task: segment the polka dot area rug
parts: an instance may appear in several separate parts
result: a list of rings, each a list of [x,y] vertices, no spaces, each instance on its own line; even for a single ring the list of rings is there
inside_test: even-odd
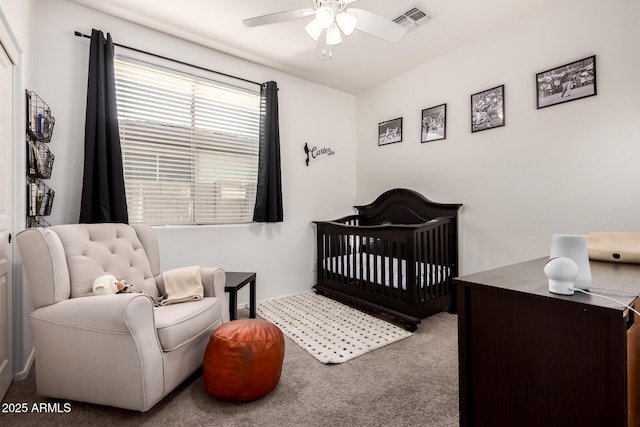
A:
[[[280,328],[284,334],[322,363],[327,364],[342,363],[373,350],[411,336],[410,332],[383,320],[374,317],[329,298],[311,292],[257,303],[257,315],[271,322]]]

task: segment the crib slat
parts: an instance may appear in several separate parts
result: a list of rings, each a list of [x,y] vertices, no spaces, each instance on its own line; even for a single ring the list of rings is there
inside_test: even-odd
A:
[[[395,266],[396,271],[394,275],[390,278],[390,286],[391,294],[393,299],[401,299],[402,289],[402,280],[404,276],[406,279],[406,267],[404,272],[403,270],[401,261],[402,257],[401,253],[402,249],[402,244],[398,242],[394,242],[394,248],[393,259],[392,261]]]
[[[349,275],[353,272],[349,248],[347,238],[348,240],[348,235],[341,235],[342,249],[341,253],[345,255],[344,257],[345,261],[343,264],[342,278],[342,282],[347,285],[349,285]]]
[[[433,293],[435,284],[434,280],[433,269],[434,262],[433,255],[434,250],[433,245],[433,239],[434,231],[430,229],[427,233],[427,250],[428,252],[426,261],[428,266],[428,272],[427,277],[428,277],[427,281],[429,285],[427,289],[426,300],[429,300],[433,299]]]
[[[450,276],[451,272],[450,267],[452,264],[450,249],[450,225],[448,222],[443,228],[443,246],[442,250],[444,258],[443,263],[443,269],[442,273],[443,277],[443,295],[447,295],[451,294],[450,283],[451,283]]]
[[[440,295],[443,296],[448,294],[447,284],[448,272],[444,266],[449,265],[447,245],[448,240],[446,232],[448,228],[448,225],[441,228],[441,245],[440,249],[441,253],[441,269],[441,278]]]
[[[430,291],[429,298],[432,299],[436,298],[438,293],[438,278],[437,274],[438,258],[438,248],[437,243],[438,229],[430,230],[430,260],[429,258],[430,266]]]
[[[397,280],[395,279],[402,276],[401,266],[398,266],[397,260],[398,248],[398,242],[392,242],[391,248],[390,259],[389,261],[391,265],[392,273],[389,278],[388,283],[387,289],[390,290],[388,294],[391,298],[396,299],[397,293],[396,291],[399,279]]]
[[[430,270],[429,274],[430,276],[429,281],[430,285],[429,290],[429,298],[430,300],[436,297],[437,281],[437,277],[436,273],[437,265],[436,252],[437,254],[436,237],[437,229],[435,230],[429,230],[429,248],[430,254],[429,258]]]
[[[420,268],[419,296],[418,299],[419,302],[424,302],[426,299],[427,282],[428,283],[426,275],[427,273],[426,252],[425,248],[426,244],[426,232],[420,232],[419,242],[420,250],[419,262]]]
[[[425,245],[426,247],[426,232],[420,232],[417,240],[418,252],[418,258],[417,262],[419,269],[419,273],[416,273],[418,278],[418,294],[417,301],[420,303],[426,301],[426,294],[425,296],[428,281],[426,276],[427,272],[427,263]]]
[[[380,294],[380,288],[379,284],[381,283],[380,274],[381,276],[381,266],[379,262],[379,239],[373,237],[372,242],[372,247],[373,253],[372,251],[373,267],[373,289],[376,294]]]
[[[414,262],[415,277],[414,284],[415,282],[416,302],[420,302],[422,297],[422,279],[421,281],[422,273],[422,265],[421,261],[422,257],[422,247],[421,243],[422,235],[420,232],[416,232],[414,236],[414,246],[412,250],[416,255],[415,264]]]
[[[428,255],[429,257],[428,248],[428,231],[421,231],[421,241],[422,255],[420,259],[422,266],[422,276],[421,301],[423,302],[428,300],[428,295],[430,283],[429,280],[429,264]]]
[[[389,262],[391,263],[392,273],[389,278],[389,284],[387,288],[389,289],[389,294],[393,299],[397,299],[397,286],[400,285],[400,279],[402,275],[402,269],[397,262],[399,250],[397,242],[392,242],[391,258]]]
[[[365,239],[365,236],[359,236],[355,235],[358,242],[358,255],[360,260],[359,265],[359,274],[360,280],[359,287],[366,288],[366,284],[367,278],[365,277],[368,270],[368,265],[366,265],[366,259],[362,250]]]
[[[442,266],[445,259],[445,254],[443,253],[444,233],[443,234],[444,227],[439,227],[437,233],[437,250],[438,254],[437,261],[437,268],[435,273],[437,280],[436,297],[442,297],[444,289],[443,282],[443,276]]]
[[[416,255],[414,242],[415,237],[413,233],[407,234],[405,242],[402,244],[404,249],[400,255],[401,257],[406,259],[405,263],[405,282],[406,292],[400,292],[400,297],[404,296],[404,299],[410,307],[411,306],[415,305],[418,299],[418,283],[416,279],[417,275],[416,262]]]
[[[329,252],[331,267],[329,274],[332,280],[336,280],[336,258],[339,254],[339,250],[337,250],[337,236],[333,235],[329,235],[329,240],[330,248]]]
[[[319,226],[318,231],[317,261],[318,277],[324,279],[328,278],[330,268],[328,256],[329,253],[327,245],[328,245],[328,236],[326,235],[321,227]]]
[[[440,271],[442,267],[443,263],[445,259],[446,253],[444,249],[445,238],[444,233],[444,227],[438,227],[438,237],[436,241],[438,245],[438,251],[437,266],[435,273],[438,280],[438,284],[436,288],[436,298],[441,297],[444,293],[444,280],[443,282],[444,271]]]
[[[321,229],[322,233],[322,240],[321,247],[318,248],[318,252],[322,252],[322,257],[318,259],[318,269],[321,268],[320,262],[326,264],[326,268],[322,268],[322,278],[332,279],[331,270],[331,257],[330,259],[332,253],[330,244],[331,240],[330,236],[328,234],[324,233],[324,229]]]

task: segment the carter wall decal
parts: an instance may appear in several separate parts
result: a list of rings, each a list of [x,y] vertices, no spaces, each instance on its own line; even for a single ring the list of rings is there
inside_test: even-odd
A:
[[[305,162],[308,167],[311,159],[315,160],[322,156],[330,156],[335,154],[334,150],[328,147],[324,147],[320,148],[315,146],[310,149],[307,142],[304,146],[304,151],[306,155],[306,159]]]

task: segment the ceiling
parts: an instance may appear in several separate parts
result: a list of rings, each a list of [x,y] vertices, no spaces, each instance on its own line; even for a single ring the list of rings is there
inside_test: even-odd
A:
[[[416,4],[432,18],[427,23],[413,29],[398,43],[391,43],[358,31],[345,38],[343,43],[334,47],[332,60],[319,60],[316,44],[305,32],[304,27],[311,18],[250,28],[242,24],[243,19],[280,11],[311,7],[311,0],[135,0],[68,0],[73,2],[245,59],[349,93],[358,94],[429,61],[474,39],[508,24],[528,14],[552,7],[554,0],[360,0],[350,5],[390,19],[397,17]]]

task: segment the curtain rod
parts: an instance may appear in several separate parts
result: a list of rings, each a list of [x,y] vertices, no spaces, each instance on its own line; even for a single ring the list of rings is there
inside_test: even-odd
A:
[[[126,49],[145,54],[150,55],[154,57],[166,60],[180,64],[192,67],[205,71],[214,73],[220,75],[238,80],[259,86],[262,86],[263,84],[221,72],[203,67],[195,65],[189,63],[146,51],[128,46],[116,43],[114,43],[115,46]],[[74,31],[75,36],[91,39],[91,36],[82,33],[78,31]]]

